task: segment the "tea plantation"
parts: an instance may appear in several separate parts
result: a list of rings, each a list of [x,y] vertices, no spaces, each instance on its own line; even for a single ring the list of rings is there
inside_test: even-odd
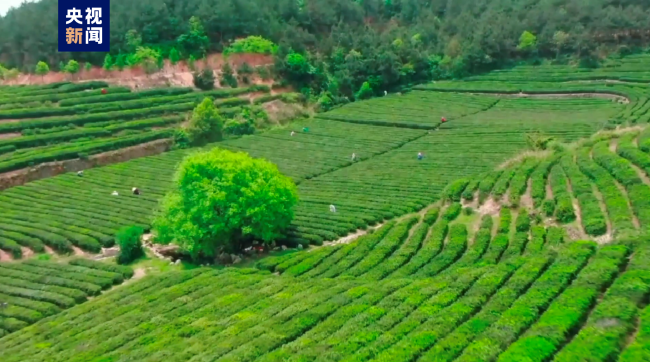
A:
[[[187,114],[205,97],[213,98],[225,116],[232,115],[238,112],[239,106],[251,104],[251,100],[241,96],[253,93],[270,93],[269,86],[253,86],[245,88],[225,89],[201,92],[188,88],[164,88],[136,91],[123,87],[109,87],[108,83],[96,81],[76,84],[57,83],[44,86],[0,87],[0,172],[12,171],[46,162],[68,160],[172,137],[173,128],[185,120]],[[268,95],[255,99],[256,104],[272,100],[278,97]]]
[[[563,66],[517,67],[459,81],[438,82],[417,86],[411,91],[350,104],[282,128],[208,145],[246,152],[270,160],[297,183],[300,200],[291,227],[281,241],[287,245],[311,247],[262,258],[249,268],[206,268],[165,272],[97,294],[122,279],[130,277],[129,270],[118,270],[109,262],[12,261],[0,264],[0,301],[8,304],[0,314],[0,361],[239,361],[439,361],[590,361],[650,361],[650,233],[650,145],[648,56],[632,56],[595,71]],[[175,165],[191,150],[178,150],[86,171],[83,178],[69,173],[0,191],[0,248],[18,260],[26,249],[41,251],[47,246],[64,255],[77,247],[93,253],[112,244],[116,229],[136,223],[148,230],[157,201],[170,187]],[[47,292],[83,304],[59,306]],[[361,236],[346,244],[335,240],[361,229]],[[142,195],[130,195],[130,187],[139,187]]]

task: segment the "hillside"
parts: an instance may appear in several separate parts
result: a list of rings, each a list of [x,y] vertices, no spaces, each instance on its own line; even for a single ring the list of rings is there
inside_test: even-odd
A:
[[[80,249],[91,255],[114,243],[113,235],[121,226],[135,224],[150,230],[151,216],[161,196],[171,188],[174,167],[191,150],[178,150],[87,170],[82,177],[67,173],[0,191],[0,247],[6,260],[0,264],[0,303],[6,299],[10,308],[0,308],[0,360],[5,361],[465,361],[647,361],[650,283],[649,254],[646,225],[650,222],[650,91],[649,55],[627,57],[593,70],[564,66],[522,66],[456,81],[443,81],[414,86],[412,91],[351,103],[283,127],[207,145],[240,151],[269,160],[298,185],[299,200],[291,226],[280,242],[292,248],[260,259],[250,268],[177,266],[102,293],[96,290],[120,283],[113,262],[69,261],[68,255]],[[60,307],[48,317],[36,314],[67,294],[82,298],[102,294],[79,305]],[[70,264],[91,269],[105,264],[104,278],[93,272],[70,273]],[[33,260],[28,254],[48,249],[50,261]],[[99,276],[83,285],[74,283],[72,275]],[[142,196],[130,195],[131,186],[141,188]],[[45,279],[43,269],[58,270]],[[353,232],[360,238],[340,240]]]

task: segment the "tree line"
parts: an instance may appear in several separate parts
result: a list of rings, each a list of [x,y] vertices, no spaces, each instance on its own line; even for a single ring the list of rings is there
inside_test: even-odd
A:
[[[88,63],[120,68],[135,63],[153,68],[162,59],[197,59],[211,52],[221,52],[232,47],[233,40],[256,35],[271,42],[275,56],[275,73],[292,83],[305,94],[318,98],[325,107],[338,102],[375,95],[414,83],[434,79],[461,77],[523,62],[575,62],[583,66],[596,66],[599,58],[615,53],[624,54],[642,50],[650,39],[650,2],[642,0],[306,0],[111,0],[111,53],[57,53],[57,0],[43,0],[36,3],[25,3],[0,18],[0,62],[6,67],[32,72],[39,61],[64,69],[71,58],[80,63]]]

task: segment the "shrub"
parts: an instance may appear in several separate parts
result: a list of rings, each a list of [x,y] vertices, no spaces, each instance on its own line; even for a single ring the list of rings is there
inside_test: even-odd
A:
[[[544,212],[545,216],[549,217],[553,216],[555,209],[555,201],[552,199],[546,199],[542,204],[542,211]]]
[[[531,221],[530,217],[528,213],[522,210],[523,211],[518,214],[516,221],[516,231],[519,232],[527,232],[530,228]]]
[[[215,83],[215,78],[214,74],[212,70],[208,68],[204,68],[202,71],[193,73],[193,84],[198,88],[204,90],[210,90],[214,89]]]
[[[450,222],[456,219],[460,214],[462,210],[462,205],[459,203],[453,203],[447,208],[443,214],[442,218],[447,221]]]
[[[142,246],[141,239],[144,231],[141,227],[134,226],[120,228],[115,237],[116,243],[120,248],[120,252],[117,257],[118,264],[126,264],[130,263],[144,255],[144,251]]]

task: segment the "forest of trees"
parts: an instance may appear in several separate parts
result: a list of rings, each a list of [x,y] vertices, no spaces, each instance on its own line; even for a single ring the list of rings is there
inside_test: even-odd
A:
[[[134,53],[140,45],[144,57],[198,58],[208,52],[220,52],[238,38],[256,34],[277,44],[275,70],[305,93],[324,95],[332,99],[361,97],[425,80],[462,76],[522,62],[537,62],[545,59],[558,62],[574,61],[592,67],[600,57],[614,53],[631,53],[644,48],[650,41],[650,1],[644,0],[137,0],[111,0],[111,60]],[[43,0],[36,3],[25,3],[0,19],[0,64],[32,72],[39,61],[45,61],[55,70],[73,58],[80,63],[104,64],[106,53],[57,53],[57,0]]]

